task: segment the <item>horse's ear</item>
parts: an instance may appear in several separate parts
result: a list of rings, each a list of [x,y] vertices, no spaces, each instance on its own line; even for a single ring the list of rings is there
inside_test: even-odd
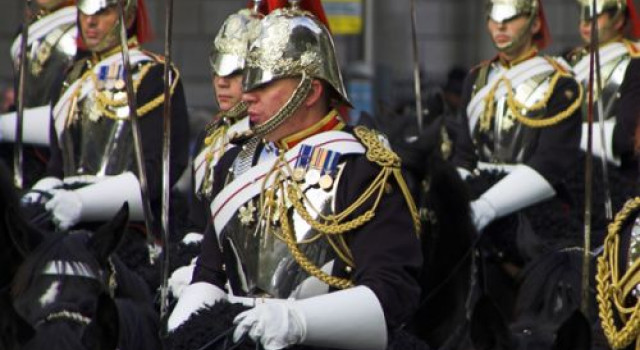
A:
[[[553,350],[586,350],[591,349],[591,331],[589,322],[582,312],[575,310],[567,320],[562,323],[557,332],[553,348]]]
[[[82,338],[82,344],[89,350],[106,350],[117,349],[119,338],[119,319],[117,306],[114,300],[106,293],[102,293],[98,298],[94,318],[85,329]]]
[[[7,229],[10,241],[22,257],[25,258],[38,247],[38,246],[44,239],[43,234],[37,229],[25,220],[17,206],[9,206],[4,214],[5,221],[7,224]]]
[[[111,221],[101,226],[93,235],[90,240],[89,245],[90,248],[94,253],[99,263],[106,265],[109,257],[117,248],[124,236],[128,222],[129,214],[129,207],[126,201],[121,208]]]
[[[470,336],[476,350],[488,350],[511,349],[511,337],[504,318],[493,301],[488,296],[483,296],[477,301],[472,314],[470,326]]]

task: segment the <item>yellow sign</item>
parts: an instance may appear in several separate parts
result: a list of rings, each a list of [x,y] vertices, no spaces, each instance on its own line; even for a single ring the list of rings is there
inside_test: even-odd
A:
[[[362,15],[362,0],[321,0],[327,16],[332,33],[336,35],[358,35],[362,33],[363,24]]]

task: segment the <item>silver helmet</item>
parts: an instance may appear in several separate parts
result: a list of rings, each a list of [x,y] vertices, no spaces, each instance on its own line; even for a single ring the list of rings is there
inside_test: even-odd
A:
[[[623,13],[627,8],[626,0],[597,0],[595,9],[593,6],[593,0],[576,0],[580,8],[580,17],[582,21],[590,21],[594,16],[598,16],[606,11],[612,10],[616,13]]]
[[[494,20],[495,22],[502,23],[521,15],[526,15],[532,18],[538,13],[538,0],[489,0],[487,4],[487,14],[488,18]]]
[[[222,77],[227,76],[244,69],[250,42],[254,40],[257,36],[259,31],[259,25],[262,15],[248,9],[243,9],[227,17],[213,42],[210,58],[211,69],[214,74]]]
[[[326,27],[311,14],[295,7],[275,10],[261,21],[259,36],[250,46],[247,65],[245,72],[243,84],[245,91],[250,91],[260,86],[279,79],[289,77],[300,77],[304,74],[309,78],[321,79],[330,85],[335,91],[343,103],[350,104],[339,67],[335,51],[335,46],[331,35]]]
[[[79,13],[90,16],[95,14],[109,7],[117,7],[120,1],[121,0],[77,0],[77,6]],[[90,50],[94,52],[101,52],[110,47],[119,40],[119,19],[118,21],[102,41],[102,42]],[[125,6],[125,22],[130,23],[136,14],[137,4],[137,0],[124,0]],[[79,34],[83,35],[81,29]]]

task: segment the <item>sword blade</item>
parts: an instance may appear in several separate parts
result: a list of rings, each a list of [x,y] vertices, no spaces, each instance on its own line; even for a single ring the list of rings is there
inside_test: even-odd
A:
[[[417,28],[416,11],[415,0],[410,0],[411,6],[411,29],[413,61],[414,79],[414,89],[416,101],[416,114],[418,129],[420,131],[422,130],[423,122],[423,110],[422,101],[421,82],[420,65],[418,48],[417,37]]]
[[[14,185],[19,189],[22,189],[24,185],[23,168],[24,155],[23,154],[23,122],[25,102],[24,99],[25,94],[27,50],[29,31],[31,0],[26,0],[24,12],[24,21],[21,34],[22,35],[19,68],[19,75],[17,103],[17,108],[15,141],[14,145],[13,154]]]
[[[120,42],[122,50],[122,54],[125,79],[130,122],[131,122],[134,145],[134,151],[138,173],[138,177],[140,184],[143,209],[145,220],[145,225],[147,232],[147,242],[151,248],[155,244],[154,239],[156,233],[153,214],[151,210],[148,187],[141,136],[138,120],[136,97],[133,85],[127,36],[127,32],[125,17],[125,0],[120,0],[118,3],[119,10],[120,32]]]

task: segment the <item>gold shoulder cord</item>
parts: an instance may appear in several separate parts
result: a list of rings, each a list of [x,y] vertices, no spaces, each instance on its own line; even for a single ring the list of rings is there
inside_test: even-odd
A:
[[[640,343],[638,339],[640,332],[640,301],[632,307],[625,307],[625,300],[633,289],[628,287],[637,285],[640,271],[640,260],[635,261],[621,279],[619,273],[619,249],[620,239],[619,234],[623,224],[640,208],[640,196],[626,202],[622,210],[617,214],[615,220],[608,226],[608,233],[605,240],[603,254],[598,258],[596,279],[597,283],[597,298],[600,318],[605,335],[613,349],[623,349],[636,341],[636,349],[640,349]],[[615,307],[617,313],[623,324],[622,328],[618,329],[615,322],[613,307]]]
[[[487,131],[490,129],[495,107],[494,99],[495,95],[502,82],[504,83],[507,91],[507,103],[509,110],[520,123],[532,128],[541,128],[551,126],[557,124],[571,116],[577,109],[581,107],[584,93],[582,86],[578,83],[578,96],[568,108],[551,117],[543,119],[536,119],[530,118],[521,113],[522,110],[537,111],[546,107],[551,97],[560,78],[565,77],[571,77],[571,74],[560,68],[557,63],[550,58],[546,58],[552,66],[556,67],[556,71],[551,79],[548,89],[542,99],[530,107],[516,100],[510,80],[504,77],[498,80],[492,87],[484,100],[485,104],[485,110],[480,120],[480,131]]]
[[[344,234],[363,226],[373,218],[382,198],[390,176],[394,176],[405,198],[411,214],[417,235],[420,231],[420,222],[419,213],[400,170],[400,158],[380,142],[376,133],[363,127],[356,127],[354,131],[367,150],[366,155],[367,159],[381,166],[381,171],[368,188],[362,193],[358,199],[342,212],[332,215],[324,215],[314,208],[301,189],[293,180],[286,189],[282,185],[274,191],[281,191],[283,198],[290,202],[299,216],[329,242],[340,258],[350,267],[355,267],[352,255],[344,238]],[[296,261],[306,272],[333,287],[341,289],[352,287],[354,283],[347,279],[337,278],[324,272],[310,261],[299,248],[299,244],[297,240],[286,213],[286,205],[280,205],[278,216],[281,222],[283,237],[277,237],[285,242]],[[346,221],[348,217],[365,204],[370,198],[375,198],[372,207],[356,218]],[[284,160],[280,159],[273,169],[282,169],[292,175],[293,171]],[[273,199],[261,199],[261,207],[265,208],[264,203],[273,203]],[[307,208],[309,207],[318,214],[319,219],[314,219]],[[273,191],[261,191],[269,196]],[[314,241],[319,237],[308,240]]]
[[[103,115],[111,119],[117,120],[128,119],[119,117],[113,112],[106,107],[118,108],[128,106],[127,96],[120,99],[113,99],[107,96],[103,93],[95,90],[96,103],[99,110]],[[164,95],[160,93],[160,95],[137,109],[137,113],[138,117],[142,117],[165,102],[164,101]],[[91,79],[95,87],[97,87],[97,76],[90,67],[80,78],[81,82],[72,95],[72,99],[78,100],[79,95],[82,89],[83,82],[87,79]],[[140,71],[138,79],[134,81],[134,91],[138,91],[140,85],[146,75],[157,62],[150,62],[141,65]],[[170,93],[172,96],[180,78],[179,72],[174,67],[173,70],[175,75],[172,86],[170,88]]]

